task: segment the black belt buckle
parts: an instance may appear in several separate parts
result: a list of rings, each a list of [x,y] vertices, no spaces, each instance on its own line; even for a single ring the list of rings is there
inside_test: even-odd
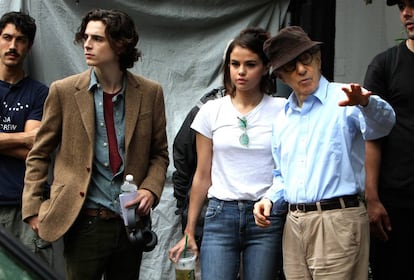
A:
[[[104,208],[100,208],[98,209],[94,209],[96,212],[95,216],[102,220],[106,221],[119,218],[121,217],[114,212],[108,209]]]
[[[299,211],[306,212],[306,204],[296,204],[296,205],[295,209]]]
[[[107,210],[100,208],[102,209],[98,209],[97,214],[98,218],[102,220],[108,220],[110,219],[108,214]]]
[[[299,203],[297,204],[292,205],[291,210],[295,210],[299,211],[304,212],[314,211],[317,210],[316,204],[314,205],[315,204]]]

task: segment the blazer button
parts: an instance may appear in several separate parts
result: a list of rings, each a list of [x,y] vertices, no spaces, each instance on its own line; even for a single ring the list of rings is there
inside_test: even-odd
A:
[[[87,172],[90,172],[91,168],[87,166],[86,168]]]
[[[80,192],[80,196],[83,197],[85,196],[85,193],[84,192]]]

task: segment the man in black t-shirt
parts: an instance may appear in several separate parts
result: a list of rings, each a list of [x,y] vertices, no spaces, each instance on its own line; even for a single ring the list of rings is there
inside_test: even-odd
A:
[[[39,238],[35,232],[22,220],[22,194],[24,182],[26,156],[32,147],[35,135],[40,125],[43,113],[43,105],[48,93],[48,87],[42,83],[29,77],[25,71],[24,66],[25,60],[33,45],[37,28],[34,19],[26,13],[20,12],[6,12],[0,19],[0,154],[0,226],[4,226],[11,234],[23,243],[26,247],[46,261],[49,265],[53,267],[53,252],[51,244]]]
[[[400,18],[409,37],[399,44],[377,55],[368,67],[364,83],[364,87],[383,98],[391,104],[396,114],[396,123],[390,134],[379,141],[368,141],[366,145],[366,199],[372,235],[371,258],[371,265],[375,280],[388,279],[412,279],[414,274],[413,265],[413,259],[406,255],[414,251],[414,229],[413,224],[414,198],[414,85],[412,81],[413,77],[414,55],[414,0],[386,0],[389,6],[397,4],[400,11]]]

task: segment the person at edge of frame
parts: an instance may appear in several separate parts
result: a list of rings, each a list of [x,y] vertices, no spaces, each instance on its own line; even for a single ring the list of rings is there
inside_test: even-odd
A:
[[[400,20],[408,36],[394,46],[376,55],[368,66],[364,81],[364,87],[388,101],[396,112],[396,124],[389,135],[375,141],[367,141],[366,146],[366,190],[365,194],[372,237],[371,242],[370,262],[374,280],[412,279],[414,274],[412,258],[408,257],[406,253],[414,251],[414,233],[412,213],[414,209],[414,147],[414,86],[412,82],[412,72],[414,64],[414,0],[387,0],[387,6],[396,6],[399,11]]]
[[[12,11],[3,14],[0,20],[0,97],[1,101],[0,120],[0,225],[4,226],[13,236],[17,238],[28,248],[53,268],[55,264],[53,254],[53,247],[51,243],[41,239],[27,224],[22,221],[22,197],[25,169],[25,161],[28,153],[32,147],[36,133],[40,126],[43,113],[43,106],[48,93],[48,88],[45,84],[33,79],[25,72],[24,65],[25,59],[29,54],[34,43],[37,28],[35,19],[25,12]],[[42,196],[48,196],[47,185]]]

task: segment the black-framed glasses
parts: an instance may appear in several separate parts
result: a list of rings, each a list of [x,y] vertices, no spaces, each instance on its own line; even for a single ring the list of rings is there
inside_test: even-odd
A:
[[[238,125],[241,130],[242,128],[243,133],[240,135],[239,140],[240,144],[243,146],[248,147],[249,142],[249,138],[247,132],[247,119],[244,117],[237,117],[239,121]]]
[[[288,72],[293,72],[296,68],[298,60],[301,64],[306,65],[308,65],[312,63],[314,55],[319,49],[316,48],[312,49],[314,48],[311,49],[304,52],[294,59],[283,66],[281,67],[283,71]]]

